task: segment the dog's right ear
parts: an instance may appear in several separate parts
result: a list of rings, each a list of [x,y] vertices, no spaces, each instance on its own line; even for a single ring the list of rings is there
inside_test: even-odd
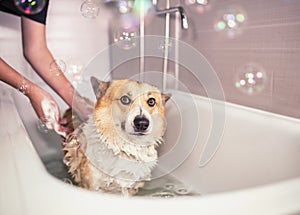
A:
[[[92,76],[90,80],[92,85],[93,90],[97,99],[101,98],[105,93],[109,86],[110,82],[105,82],[97,79],[96,77]]]

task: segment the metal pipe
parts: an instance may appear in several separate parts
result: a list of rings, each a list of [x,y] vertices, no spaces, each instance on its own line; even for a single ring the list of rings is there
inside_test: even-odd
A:
[[[177,13],[177,11],[180,15],[181,21],[181,25],[182,29],[188,29],[189,25],[188,24],[188,20],[185,12],[183,8],[183,7],[180,6],[176,7],[172,7],[164,9],[158,9],[157,4],[157,0],[152,0],[152,4],[154,5],[156,15],[162,15],[166,14]]]
[[[145,63],[145,38],[144,40],[145,32],[145,19],[144,21],[145,16],[144,5],[144,1],[141,1],[140,19],[140,65],[139,78],[142,83],[144,81]]]
[[[169,46],[170,28],[170,13],[166,13],[165,26],[165,30],[164,47],[164,54],[163,71],[163,91],[165,91],[167,86],[167,80],[168,66],[168,62]],[[166,0],[166,5],[167,11],[170,6],[170,0]]]

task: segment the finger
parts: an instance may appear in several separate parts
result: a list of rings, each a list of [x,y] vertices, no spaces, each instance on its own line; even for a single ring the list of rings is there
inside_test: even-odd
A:
[[[57,123],[54,128],[55,132],[64,137],[66,137],[66,131],[64,131],[63,127],[58,125]]]
[[[68,134],[73,131],[72,130],[72,129],[68,127],[64,127],[62,126],[61,130],[67,134]]]
[[[64,126],[65,125],[69,124],[68,123],[68,119],[66,118],[62,118],[59,120],[59,124]]]

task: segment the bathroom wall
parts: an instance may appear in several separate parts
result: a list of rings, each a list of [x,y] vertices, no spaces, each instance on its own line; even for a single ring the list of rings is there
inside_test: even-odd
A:
[[[189,16],[193,23],[187,35],[184,40],[192,45],[204,54],[217,73],[222,83],[227,101],[229,101],[278,113],[290,116],[300,117],[300,47],[300,1],[294,0],[266,0],[262,1],[256,0],[249,1],[245,0],[238,0],[234,1],[230,0],[216,1],[211,0],[210,4],[197,11],[197,9],[192,5],[185,7]],[[247,93],[236,86],[237,75],[241,81],[241,75],[247,64],[254,65],[263,69],[265,73],[265,78],[264,89],[258,89],[256,93]],[[233,14],[235,13],[242,13],[245,18],[244,22],[230,33],[227,28],[223,30],[216,28],[216,24],[223,18],[224,14]]]
[[[261,109],[285,115],[300,118],[300,32],[300,1],[294,0],[221,0],[209,0],[207,5],[198,4],[193,0],[170,0],[171,6],[183,5],[189,20],[189,30],[180,30],[180,40],[187,43],[199,51],[211,65],[219,78],[227,101]],[[202,95],[206,95],[206,90],[192,73],[181,65],[179,77],[180,81],[193,92]],[[164,17],[153,17],[150,22],[146,24],[146,35],[164,35]],[[162,71],[162,59],[146,59],[146,71]],[[120,67],[118,73],[122,77],[135,74],[132,70],[124,74],[124,68],[130,68],[139,69],[133,65],[139,64],[137,58],[130,66]],[[171,36],[175,37],[175,18],[171,15]],[[174,74],[174,63],[169,62],[168,69],[169,74]],[[158,0],[158,8],[165,8],[166,1]],[[203,73],[212,71],[200,71]]]
[[[296,0],[210,0],[207,6],[197,4],[192,0],[171,0],[171,6],[182,5],[189,19],[189,29],[180,31],[180,40],[192,46],[204,56],[211,65],[220,80],[227,101],[236,103],[294,117],[300,118],[300,22],[300,1]],[[100,14],[94,19],[86,19],[80,13],[80,6],[83,0],[62,0],[58,1],[52,0],[50,4],[47,25],[47,37],[49,46],[56,58],[62,59],[68,64],[78,64],[86,66],[97,53],[104,52],[113,41],[111,31],[112,21],[117,19],[115,11],[101,3]],[[18,18],[0,12],[0,55],[20,71],[39,81],[23,58],[21,50],[20,23]],[[187,68],[180,64],[179,80],[193,92],[202,95],[206,95],[206,90]],[[145,35],[164,35],[164,17],[152,17],[146,24]],[[129,77],[139,70],[139,59],[134,59],[123,67],[114,68],[116,77]],[[163,59],[153,58],[148,58],[144,67],[146,71],[162,71]],[[175,18],[171,16],[171,37],[175,36]],[[174,63],[169,61],[168,72],[174,74]],[[165,0],[158,0],[158,7],[165,8]],[[104,71],[109,67],[110,61],[107,56],[107,64],[103,65]],[[259,72],[259,77],[249,77],[250,72],[255,75]],[[230,20],[233,14],[235,20]],[[244,74],[248,71],[248,77]],[[250,86],[247,81],[251,81]]]
[[[83,0],[50,0],[46,26],[48,46],[54,56],[54,58],[64,63],[65,67],[64,71],[66,75],[75,85],[78,84],[78,77],[85,74],[85,69],[93,58],[100,52],[108,48],[108,35],[107,31],[111,12],[106,7],[101,8],[99,17],[94,19],[89,19],[82,16],[80,9]],[[22,51],[21,30],[21,25],[20,18],[6,13],[0,12],[0,56],[13,67],[18,71],[39,85],[50,90],[36,74],[24,59]],[[95,71],[95,75],[101,77],[109,68],[109,55],[107,51],[102,54],[103,62]]]

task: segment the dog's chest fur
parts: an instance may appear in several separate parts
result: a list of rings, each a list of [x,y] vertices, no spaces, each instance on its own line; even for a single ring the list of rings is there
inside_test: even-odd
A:
[[[118,147],[118,143],[123,140],[117,136],[109,142],[102,137],[96,128],[93,117],[91,116],[88,121],[78,128],[73,132],[80,140],[80,146],[75,149],[67,145],[65,147],[65,156],[69,157],[65,163],[69,166],[69,170],[73,175],[76,181],[88,189],[106,192],[121,192],[127,194],[135,194],[139,187],[143,186],[144,181],[150,180],[151,172],[157,161],[157,153],[155,149],[155,145],[142,146],[134,145],[130,143],[123,144],[122,148]]]

